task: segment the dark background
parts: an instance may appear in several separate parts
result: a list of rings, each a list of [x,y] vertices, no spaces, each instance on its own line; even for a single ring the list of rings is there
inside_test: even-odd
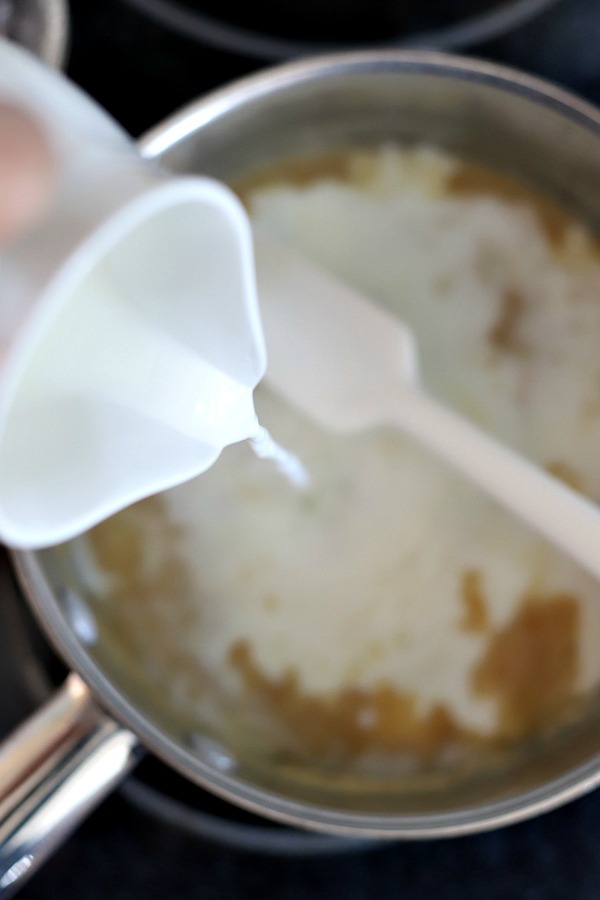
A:
[[[600,895],[600,796],[597,792],[536,820],[484,835],[443,841],[351,847],[315,837],[305,842],[294,833],[238,813],[167,773],[157,763],[145,762],[137,778],[168,792],[191,809],[190,827],[206,832],[202,838],[143,811],[131,792],[117,792],[102,805],[19,895],[25,900],[237,900],[272,897],[276,900],[386,900],[390,898],[452,900],[590,900]],[[120,0],[71,0],[71,46],[66,68],[70,77],[96,99],[136,137],[187,102],[225,82],[267,65],[186,39],[149,20]],[[469,50],[470,54],[506,63],[545,76],[600,105],[600,0],[564,0],[510,36]],[[34,675],[25,644],[5,638],[16,627],[7,594],[0,607],[0,734],[8,730],[32,704]],[[257,843],[255,850],[243,849],[243,844]]]

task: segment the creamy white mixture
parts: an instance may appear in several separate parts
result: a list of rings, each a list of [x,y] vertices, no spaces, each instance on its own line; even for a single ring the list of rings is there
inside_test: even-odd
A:
[[[165,496],[169,518],[183,526],[178,549],[198,588],[198,618],[181,632],[181,643],[235,692],[241,681],[227,660],[231,647],[242,640],[250,647],[255,666],[274,681],[294,670],[301,691],[326,696],[351,687],[374,688],[383,682],[414,695],[423,714],[442,701],[461,725],[486,735],[497,729],[499,711],[496,699],[474,695],[470,676],[488,647],[489,635],[464,630],[464,572],[478,571],[491,626],[506,626],[527,596],[575,595],[580,605],[578,689],[585,689],[600,679],[600,589],[590,577],[419,446],[390,428],[344,437],[326,433],[264,389],[257,390],[258,417],[276,439],[299,456],[313,479],[307,490],[293,486],[268,462],[255,458],[247,444],[228,448],[210,472]],[[456,163],[434,151],[385,148],[370,160],[359,185],[326,178],[302,187],[274,185],[254,190],[251,214],[262,229],[290,245],[402,317],[413,327],[419,342],[423,383],[433,394],[542,465],[566,468],[591,497],[600,498],[600,263],[584,230],[574,225],[559,248],[552,247],[532,209],[491,196],[454,196],[444,188]],[[502,319],[507,294],[518,295],[519,303],[507,347],[496,346],[489,338]]]

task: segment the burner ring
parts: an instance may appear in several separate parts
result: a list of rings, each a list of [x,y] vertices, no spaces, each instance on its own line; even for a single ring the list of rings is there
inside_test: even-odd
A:
[[[122,0],[138,11],[180,35],[220,49],[265,61],[273,62],[330,52],[358,49],[356,44],[321,41],[301,41],[274,36],[231,24],[210,15],[188,9],[175,0]],[[401,48],[424,48],[451,51],[462,50],[500,37],[526,24],[530,20],[561,0],[510,0],[489,11],[461,20],[456,24],[412,35],[399,36],[369,45],[364,45],[362,49],[403,47]]]
[[[190,806],[147,784],[134,774],[120,786],[119,793],[138,810],[154,817],[166,825],[178,828],[193,837],[218,844],[233,850],[282,857],[308,857],[341,855],[375,849],[391,842],[343,837],[300,830],[279,825],[257,824],[237,821]]]

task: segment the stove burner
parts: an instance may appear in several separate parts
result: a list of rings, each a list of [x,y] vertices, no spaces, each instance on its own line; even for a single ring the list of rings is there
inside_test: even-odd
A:
[[[125,0],[128,4],[174,32],[213,47],[264,61],[276,61],[327,52],[374,47],[425,47],[446,50],[463,50],[508,34],[555,4],[559,0],[513,0],[501,3],[496,0],[446,0],[425,4],[420,0],[337,0],[324,4],[318,0],[306,0],[295,5],[274,0],[261,0],[243,5],[225,0],[206,0],[202,9],[192,0]]]

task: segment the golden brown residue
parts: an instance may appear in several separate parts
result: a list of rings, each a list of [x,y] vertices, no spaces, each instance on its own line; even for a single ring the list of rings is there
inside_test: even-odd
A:
[[[494,347],[505,352],[518,353],[524,349],[523,344],[518,335],[518,330],[525,308],[525,301],[521,294],[513,288],[504,292],[500,309],[496,320],[488,332],[488,340]]]
[[[358,151],[330,151],[291,159],[259,168],[232,182],[233,189],[243,198],[254,191],[277,184],[284,184],[296,187],[306,187],[319,180],[330,179],[347,183],[357,183],[356,172],[360,167],[356,162],[363,157]],[[370,159],[371,171],[375,171],[376,165],[373,159],[365,154],[365,159]]]
[[[253,658],[252,647],[242,640],[230,649],[229,662],[243,681],[242,703],[245,709],[253,707],[273,720],[275,733],[283,726],[296,755],[320,762],[352,760],[364,755],[410,756],[423,764],[435,763],[447,749],[479,750],[514,743],[546,725],[557,724],[568,714],[573,699],[577,666],[578,608],[575,597],[558,596],[527,601],[509,624],[489,637],[488,647],[471,678],[474,694],[496,699],[500,709],[499,729],[485,739],[460,725],[446,706],[440,703],[423,712],[418,709],[417,697],[384,681],[370,689],[350,685],[333,696],[316,695],[303,691],[298,676],[291,670],[277,679],[267,677]],[[164,706],[193,717],[194,703],[209,689],[216,697],[221,689],[196,654],[184,646],[181,635],[197,628],[202,605],[184,598],[198,596],[198,586],[191,592],[175,554],[164,554],[149,570],[142,548],[158,510],[158,501],[144,501],[142,518],[137,507],[92,530],[92,545],[98,564],[116,580],[110,596],[94,608],[100,625],[118,657]],[[459,626],[470,632],[491,634],[481,571],[466,570],[461,584],[464,614]],[[265,606],[273,610],[275,597],[265,596]]]
[[[302,692],[295,674],[290,672],[275,680],[267,678],[253,660],[251,649],[244,640],[231,647],[229,661],[241,677],[251,699],[283,725],[303,754],[322,761],[353,758],[372,753],[411,755],[423,761],[431,761],[446,747],[467,736],[443,705],[436,705],[422,717],[417,713],[415,698],[384,683],[372,690],[350,687],[331,697],[317,696]]]
[[[98,566],[113,578],[113,586],[107,597],[94,606],[94,612],[103,632],[122,664],[154,690],[169,691],[168,683],[185,678],[189,698],[200,693],[206,678],[206,671],[195,654],[183,646],[182,637],[192,626],[196,627],[201,610],[183,599],[190,595],[190,588],[185,579],[185,571],[174,552],[153,553],[152,546],[154,528],[160,528],[161,541],[172,547],[176,542],[174,525],[170,530],[160,512],[160,499],[151,498],[98,525],[90,533],[90,543]]]
[[[469,162],[459,163],[455,171],[450,177],[448,183],[448,192],[462,196],[493,196],[505,202],[522,205],[530,209],[535,209],[537,218],[546,236],[554,248],[561,248],[574,221],[573,217],[560,208],[551,200],[539,192],[507,176]]]
[[[176,546],[177,530],[173,526],[169,529],[161,512],[160,499],[151,498],[96,526],[90,534],[94,555],[99,567],[117,579],[119,593],[130,598],[128,605],[146,604],[148,598],[170,596],[176,591],[180,579],[176,556],[170,552],[164,552],[164,546]],[[152,544],[158,534],[158,552],[153,552]]]
[[[540,727],[559,722],[567,713],[574,694],[577,660],[578,607],[574,598],[557,596],[545,600],[529,601],[506,627],[491,637],[487,651],[474,672],[472,684],[475,694],[497,699],[500,711],[499,729],[493,734],[483,738],[459,724],[445,705],[438,703],[425,713],[418,712],[416,697],[383,681],[373,689],[348,687],[334,695],[319,696],[302,691],[297,675],[291,670],[277,679],[267,678],[253,658],[251,647],[244,641],[237,642],[230,650],[229,662],[242,679],[247,699],[285,728],[302,754],[319,761],[354,759],[364,754],[411,755],[423,763],[431,763],[450,747],[492,747],[526,737]],[[489,626],[478,572],[466,572],[463,588],[470,629],[480,631]]]
[[[556,460],[549,463],[545,466],[546,470],[552,475],[576,491],[584,493],[584,489],[583,478],[568,464],[560,460]]]
[[[528,601],[508,625],[493,637],[486,655],[474,672],[472,682],[474,691],[480,695],[497,697],[500,702],[500,719],[499,736],[505,739],[516,740],[530,733],[542,725],[559,716],[574,693],[578,656],[578,606],[576,598],[558,595],[550,598]]]
[[[254,191],[279,184],[296,187],[306,187],[320,180],[329,179],[358,186],[370,184],[379,170],[376,157],[370,149],[341,149],[336,151],[320,152],[299,157],[294,157],[258,168],[233,181],[232,186],[245,202]],[[517,204],[534,211],[544,233],[554,249],[562,249],[572,228],[576,221],[574,217],[541,192],[510,177],[469,161],[457,161],[454,169],[448,176],[445,189],[449,195],[470,197],[487,195],[508,203]]]
[[[459,626],[464,630],[470,632],[484,632],[488,629],[490,624],[483,589],[483,582],[482,573],[476,570],[466,570],[463,575],[461,590],[461,594],[464,610],[464,614]]]

